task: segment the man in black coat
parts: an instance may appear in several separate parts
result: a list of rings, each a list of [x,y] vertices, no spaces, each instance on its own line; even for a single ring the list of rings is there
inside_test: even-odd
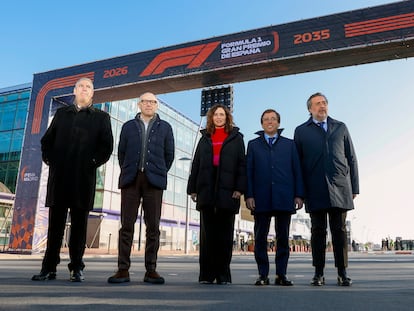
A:
[[[305,187],[305,207],[311,218],[311,240],[313,263],[315,274],[311,282],[314,286],[324,285],[325,280],[323,274],[325,263],[327,224],[327,216],[329,216],[329,226],[331,230],[335,264],[338,270],[337,284],[341,286],[349,286],[353,283],[345,271],[348,264],[348,247],[346,225],[346,219],[347,211],[354,208],[353,200],[359,193],[358,166],[351,137],[345,124],[332,118],[328,117],[328,101],[322,93],[315,93],[307,100],[307,106],[311,116],[306,122],[296,128],[294,138],[301,162]]]
[[[70,271],[70,280],[74,282],[80,282],[84,280],[83,271],[84,266],[83,257],[86,241],[87,223],[89,213],[93,208],[96,184],[96,170],[108,160],[113,150],[113,138],[109,113],[96,109],[92,105],[92,99],[94,91],[92,81],[87,78],[82,78],[76,82],[74,89],[75,100],[73,105],[58,109],[49,127],[41,140],[42,159],[49,167],[49,175],[47,187],[46,204],[49,208],[48,231],[47,246],[40,273],[33,276],[32,280],[56,279],[56,267],[60,261],[60,252],[69,208],[71,222],[69,248],[70,262],[68,266]]]

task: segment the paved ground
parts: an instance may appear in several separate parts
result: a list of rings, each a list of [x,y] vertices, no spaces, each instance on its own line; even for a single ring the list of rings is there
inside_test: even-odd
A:
[[[232,263],[233,285],[198,285],[198,259],[197,254],[186,255],[161,253],[159,259],[159,271],[166,279],[166,285],[151,285],[142,282],[143,274],[143,257],[141,253],[134,256],[131,271],[131,283],[115,285],[106,283],[107,278],[116,270],[116,256],[90,253],[84,258],[87,265],[85,272],[86,281],[82,283],[68,282],[67,255],[63,256],[62,262],[58,269],[58,279],[53,281],[37,282],[30,281],[31,275],[40,271],[41,255],[14,255],[0,254],[0,310],[121,310],[256,310],[339,310],[376,310],[414,310],[414,255],[410,253],[403,254],[387,253],[351,253],[349,273],[355,283],[351,288],[336,287],[336,273],[333,267],[332,253],[328,255],[325,286],[316,288],[308,285],[313,273],[310,254],[292,254],[289,264],[289,276],[296,284],[292,287],[280,287],[272,285],[264,287],[252,286],[257,275],[254,259],[251,253],[234,255]],[[271,274],[275,271],[272,265]]]

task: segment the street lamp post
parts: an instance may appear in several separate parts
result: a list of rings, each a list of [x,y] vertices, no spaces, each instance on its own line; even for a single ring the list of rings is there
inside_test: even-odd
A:
[[[187,194],[186,203],[186,212],[185,229],[185,241],[184,248],[185,254],[188,254],[189,252],[188,238],[189,226],[189,220],[190,204],[189,197]]]
[[[189,226],[189,220],[190,208],[190,204],[189,195],[186,194],[186,204],[185,223],[185,233],[184,250],[185,254],[188,254],[189,252],[188,238]],[[182,157],[178,159],[181,161],[191,161],[191,159],[187,157]]]

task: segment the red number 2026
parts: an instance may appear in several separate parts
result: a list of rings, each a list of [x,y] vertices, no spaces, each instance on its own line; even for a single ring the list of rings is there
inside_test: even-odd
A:
[[[125,67],[121,67],[105,70],[104,71],[103,78],[110,78],[118,76],[125,75],[128,73],[128,66],[123,66]]]
[[[295,34],[294,37],[294,44],[300,44],[315,41],[325,40],[330,38],[330,33],[329,29],[325,29],[323,30],[322,30],[310,32],[299,34]]]

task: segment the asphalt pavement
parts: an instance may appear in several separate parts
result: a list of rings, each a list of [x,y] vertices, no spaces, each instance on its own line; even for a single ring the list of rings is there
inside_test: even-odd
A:
[[[198,254],[160,253],[157,270],[166,280],[165,285],[151,285],[143,282],[144,270],[144,259],[142,254],[135,254],[132,259],[131,274],[131,282],[122,284],[107,284],[107,278],[116,271],[116,255],[86,253],[85,259],[85,281],[81,283],[70,283],[69,279],[67,254],[63,254],[61,263],[58,267],[57,280],[45,281],[31,281],[31,276],[39,272],[42,255],[13,255],[0,253],[0,310],[103,310],[226,310],[287,310],[291,311],[300,310],[348,310],[378,311],[385,310],[414,310],[414,255],[410,252],[399,254],[393,252],[385,253],[350,253],[348,274],[354,280],[351,287],[340,287],[336,285],[336,273],[331,252],[327,256],[327,265],[325,273],[326,285],[322,287],[312,287],[309,283],[313,275],[310,253],[292,253],[289,261],[288,276],[295,284],[291,288],[272,285],[262,287],[253,285],[258,275],[253,253],[234,254],[231,267],[233,282],[227,285],[206,285],[198,284]],[[271,264],[271,274],[275,274],[275,266]],[[274,253],[270,253],[271,261],[274,262]]]

